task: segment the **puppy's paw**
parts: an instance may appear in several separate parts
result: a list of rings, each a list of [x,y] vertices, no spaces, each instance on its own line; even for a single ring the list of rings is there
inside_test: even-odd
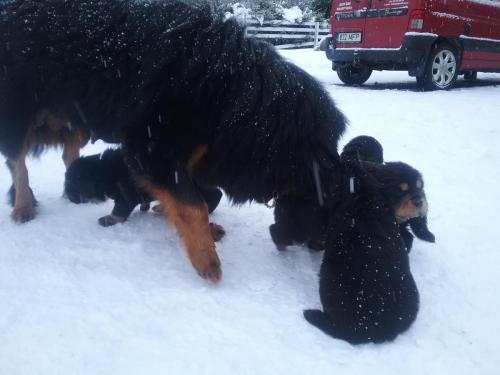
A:
[[[307,243],[307,245],[309,249],[315,251],[319,251],[317,252],[324,250],[325,246],[324,242],[319,240],[308,240]]]
[[[218,256],[214,248],[208,248],[210,249],[201,250],[195,253],[191,260],[194,267],[202,278],[207,279],[213,282],[217,282],[221,279],[222,275],[221,264]]]
[[[420,239],[428,242],[435,243],[435,237],[433,233],[429,231],[423,231],[425,232],[420,232],[418,236],[419,240]]]
[[[226,232],[224,228],[222,226],[215,223],[209,223],[210,230],[214,241],[216,242],[221,240],[226,234]]]
[[[12,212],[11,215],[12,220],[17,223],[24,223],[29,221],[35,218],[36,214],[36,209],[34,205],[26,205],[28,206],[15,207]]]
[[[119,223],[123,223],[125,220],[125,219],[111,214],[100,218],[99,217],[98,222],[101,226],[106,227],[112,226]]]
[[[291,244],[284,240],[283,236],[277,224],[271,224],[269,227],[269,231],[272,239],[276,247],[279,251],[284,251],[288,245],[292,245]]]

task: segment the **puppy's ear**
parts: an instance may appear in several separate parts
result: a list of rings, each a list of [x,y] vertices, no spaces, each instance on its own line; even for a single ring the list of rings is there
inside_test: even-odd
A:
[[[409,220],[410,227],[412,231],[415,235],[418,238],[425,241],[433,243],[435,242],[435,237],[433,233],[428,229],[427,222],[427,218],[425,217],[416,217],[418,218],[413,218]]]

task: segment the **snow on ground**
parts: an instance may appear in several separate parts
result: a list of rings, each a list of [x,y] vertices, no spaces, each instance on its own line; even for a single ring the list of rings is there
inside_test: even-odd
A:
[[[437,238],[436,245],[416,241],[411,256],[412,269],[421,293],[421,309],[415,325],[392,344],[353,346],[325,335],[305,322],[301,315],[304,308],[319,307],[317,274],[322,256],[297,246],[278,254],[270,240],[267,227],[272,221],[272,211],[263,206],[248,205],[238,208],[223,202],[211,219],[225,226],[229,234],[217,248],[223,264],[224,277],[220,285],[211,285],[200,279],[189,264],[173,229],[166,229],[162,218],[154,214],[135,212],[127,223],[110,228],[98,227],[97,218],[111,211],[111,204],[76,206],[61,198],[64,168],[58,152],[52,151],[29,164],[32,185],[41,204],[39,218],[22,226],[11,223],[9,216],[10,209],[2,198],[0,208],[0,375],[62,374],[364,374],[497,374],[500,361],[497,342],[500,331],[500,283],[498,242],[500,138],[500,74],[480,74],[478,84],[459,83],[458,88],[448,92],[419,92],[413,80],[404,73],[375,73],[364,88],[350,88],[342,86],[322,53],[303,50],[282,52],[285,56],[319,78],[352,122],[342,144],[358,134],[372,134],[384,144],[386,160],[405,160],[423,172],[430,205],[429,223]],[[6,168],[0,166],[0,192],[7,191],[11,179]],[[83,150],[88,156],[105,148],[100,143]]]

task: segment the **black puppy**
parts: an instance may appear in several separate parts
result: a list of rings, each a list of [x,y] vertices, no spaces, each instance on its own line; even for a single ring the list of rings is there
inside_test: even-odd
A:
[[[380,164],[384,162],[382,145],[374,138],[370,136],[363,135],[353,138],[350,142],[344,146],[341,156],[341,161],[366,161]],[[407,217],[397,217],[402,235],[409,252],[413,243],[414,235],[420,239],[429,242],[435,242],[435,236],[428,229],[426,216],[414,216],[414,214]],[[423,182],[421,178],[417,178],[414,182],[422,185],[420,190],[423,190]],[[412,186],[411,181],[405,181],[408,185],[408,190],[411,190]],[[412,195],[412,190],[407,193]],[[413,233],[409,232],[409,227]],[[406,183],[402,180],[402,184]]]
[[[323,250],[326,236],[327,217],[328,217],[326,208],[320,206],[316,198],[311,197],[293,196],[286,196],[284,197],[278,197],[275,201],[274,217],[276,222],[269,227],[272,239],[279,250],[285,250],[286,246],[305,243],[311,250]],[[351,140],[344,148],[340,156],[342,161],[351,160],[362,160],[377,163],[383,163],[383,149],[379,142],[374,138],[369,136],[360,136]]]
[[[344,166],[346,170],[344,182],[339,189],[338,204],[331,210],[327,233],[326,249],[320,272],[320,298],[324,310],[305,310],[304,315],[309,322],[333,337],[345,340],[352,344],[389,341],[408,328],[416,318],[419,306],[419,294],[409,266],[409,256],[394,215],[393,186],[391,182],[394,176],[394,165],[376,165],[376,179],[372,167],[349,162]],[[397,171],[409,175],[418,173],[407,165],[398,165]],[[406,207],[406,203],[399,206],[400,211]]]
[[[342,161],[364,161],[376,163],[383,163],[384,160],[383,155],[383,148],[381,144],[374,138],[370,136],[362,135],[363,136],[358,136],[350,140],[344,147],[342,152],[340,156]]]
[[[135,184],[122,157],[121,150],[109,149],[100,154],[84,157],[75,160],[70,166],[66,173],[65,180],[65,194],[72,203],[101,202],[108,198],[113,199],[115,204],[111,214],[98,219],[99,224],[106,227],[125,221],[137,205],[141,204],[141,210],[149,210],[149,203],[153,200],[151,196]],[[218,189],[206,189],[198,187],[199,192],[207,204],[209,213],[215,210],[222,196],[222,192]]]
[[[297,243],[306,243],[310,249],[323,250],[326,236],[327,209],[320,206],[315,198],[287,196],[276,198],[274,214],[275,222],[269,228],[271,236],[278,249],[283,251],[287,246]],[[389,169],[393,175],[391,180],[385,182],[392,185],[392,189],[385,188],[386,193],[392,192],[393,196],[387,198],[391,203],[407,248],[410,252],[413,241],[413,234],[408,230],[408,226],[418,238],[430,242],[435,242],[434,235],[428,230],[426,215],[428,206],[423,189],[423,183],[422,176],[418,172],[410,174],[403,172],[408,169],[404,163],[388,163]],[[364,161],[366,165],[371,165],[370,169],[375,173],[377,165],[383,164],[383,149],[381,145],[375,138],[368,136],[359,136],[352,139],[344,148],[340,156],[342,163]],[[421,206],[407,207],[403,212],[401,208],[407,201],[413,199]]]

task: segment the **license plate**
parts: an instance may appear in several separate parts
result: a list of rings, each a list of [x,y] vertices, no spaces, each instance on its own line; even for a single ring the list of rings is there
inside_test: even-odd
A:
[[[338,43],[357,43],[361,42],[361,38],[362,34],[361,32],[340,32],[336,34],[336,38]]]

